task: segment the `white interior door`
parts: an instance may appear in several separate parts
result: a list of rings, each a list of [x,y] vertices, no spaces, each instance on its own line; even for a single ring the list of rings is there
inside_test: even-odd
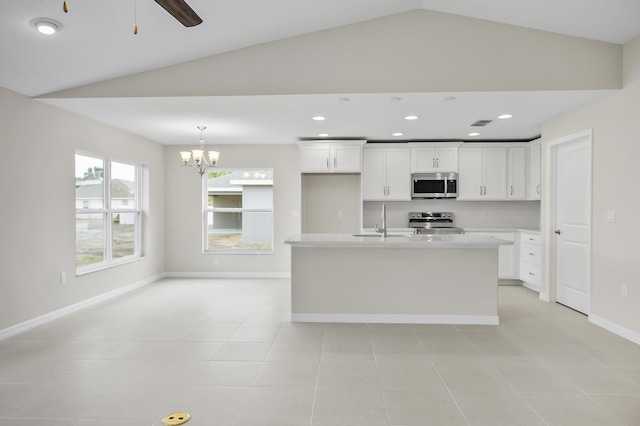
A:
[[[591,245],[591,139],[590,134],[559,145],[556,151],[556,181],[555,185],[556,203],[555,233],[556,237],[555,251],[556,255],[556,301],[585,314],[590,314],[591,299],[590,295],[591,287]]]

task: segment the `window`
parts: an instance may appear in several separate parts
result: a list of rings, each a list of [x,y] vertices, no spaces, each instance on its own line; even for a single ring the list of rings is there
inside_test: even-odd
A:
[[[204,252],[245,253],[271,253],[273,248],[273,169],[249,170],[217,170],[206,173],[203,179],[204,195],[203,203],[204,207]]]
[[[76,219],[76,273],[81,273],[104,268],[139,258],[141,254],[140,234],[141,208],[141,166],[129,163],[119,162],[89,154],[75,153]]]

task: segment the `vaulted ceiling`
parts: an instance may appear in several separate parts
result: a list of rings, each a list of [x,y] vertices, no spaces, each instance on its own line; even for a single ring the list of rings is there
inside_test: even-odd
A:
[[[468,124],[477,119],[492,118],[499,112],[514,113],[513,122],[490,128],[480,137],[490,139],[523,139],[535,137],[542,122],[617,89],[608,84],[580,87],[488,90],[482,85],[466,90],[454,84],[426,90],[410,85],[404,90],[391,91],[383,83],[380,89],[364,91],[352,90],[356,85],[341,85],[338,77],[333,90],[290,90],[265,94],[258,89],[225,93],[218,92],[158,94],[108,96],[127,86],[127,76],[197,60],[300,38],[312,33],[341,34],[336,30],[415,11],[436,11],[562,34],[621,45],[639,35],[640,2],[633,0],[460,0],[324,0],[319,2],[304,0],[188,0],[189,4],[205,21],[199,27],[185,28],[151,0],[95,0],[69,1],[70,13],[62,12],[62,0],[24,0],[0,3],[0,86],[33,97],[45,96],[47,102],[166,144],[192,144],[197,135],[196,125],[207,125],[214,143],[289,143],[298,139],[328,133],[330,137],[364,137],[372,139],[391,139],[391,132],[404,132],[400,139],[462,139],[467,137]],[[62,23],[62,31],[46,38],[35,31],[29,23],[39,17],[51,18]],[[82,90],[66,90],[109,80],[114,81],[98,94],[85,95]],[[314,67],[332,67],[330,52],[317,51]],[[407,114],[420,115],[420,120],[409,125],[400,119]],[[324,123],[313,122],[310,118],[318,113],[328,116]],[[131,33],[134,16],[139,28],[137,36]],[[472,77],[475,65],[471,59],[466,72]],[[174,81],[189,79],[189,75],[174,74]],[[165,86],[173,84],[164,77],[158,82]],[[163,74],[150,73],[150,79]],[[371,46],[370,57],[378,46]],[[400,70],[405,64],[395,63]],[[497,68],[508,64],[496,63]]]

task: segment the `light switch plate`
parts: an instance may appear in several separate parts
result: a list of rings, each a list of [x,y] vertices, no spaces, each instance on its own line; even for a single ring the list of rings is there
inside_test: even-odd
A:
[[[610,210],[606,212],[606,221],[609,223],[615,223],[616,221],[616,211],[612,210]]]

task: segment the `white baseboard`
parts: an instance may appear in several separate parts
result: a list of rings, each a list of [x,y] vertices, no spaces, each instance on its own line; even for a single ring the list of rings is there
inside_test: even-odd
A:
[[[404,324],[438,324],[499,325],[499,316],[445,315],[409,315],[387,314],[326,314],[304,313],[291,313],[291,322],[312,322],[335,323],[381,323]]]
[[[541,293],[541,286],[524,281],[522,281],[522,285],[527,288],[536,292]]]
[[[97,304],[133,291],[161,279],[167,276],[163,273],[157,275],[91,298],[46,314],[17,324],[7,328],[0,330],[0,340],[8,338],[27,331],[39,326]]]
[[[640,333],[635,332],[619,325],[609,321],[596,315],[590,314],[588,317],[588,321],[605,329],[611,332],[635,343],[640,345]]]
[[[290,278],[290,272],[167,272],[164,276],[172,278],[232,278],[230,279],[238,278],[261,279],[259,278],[271,279]]]
[[[518,279],[504,278],[500,278],[498,281],[498,285],[501,286],[521,286],[524,284]]]

